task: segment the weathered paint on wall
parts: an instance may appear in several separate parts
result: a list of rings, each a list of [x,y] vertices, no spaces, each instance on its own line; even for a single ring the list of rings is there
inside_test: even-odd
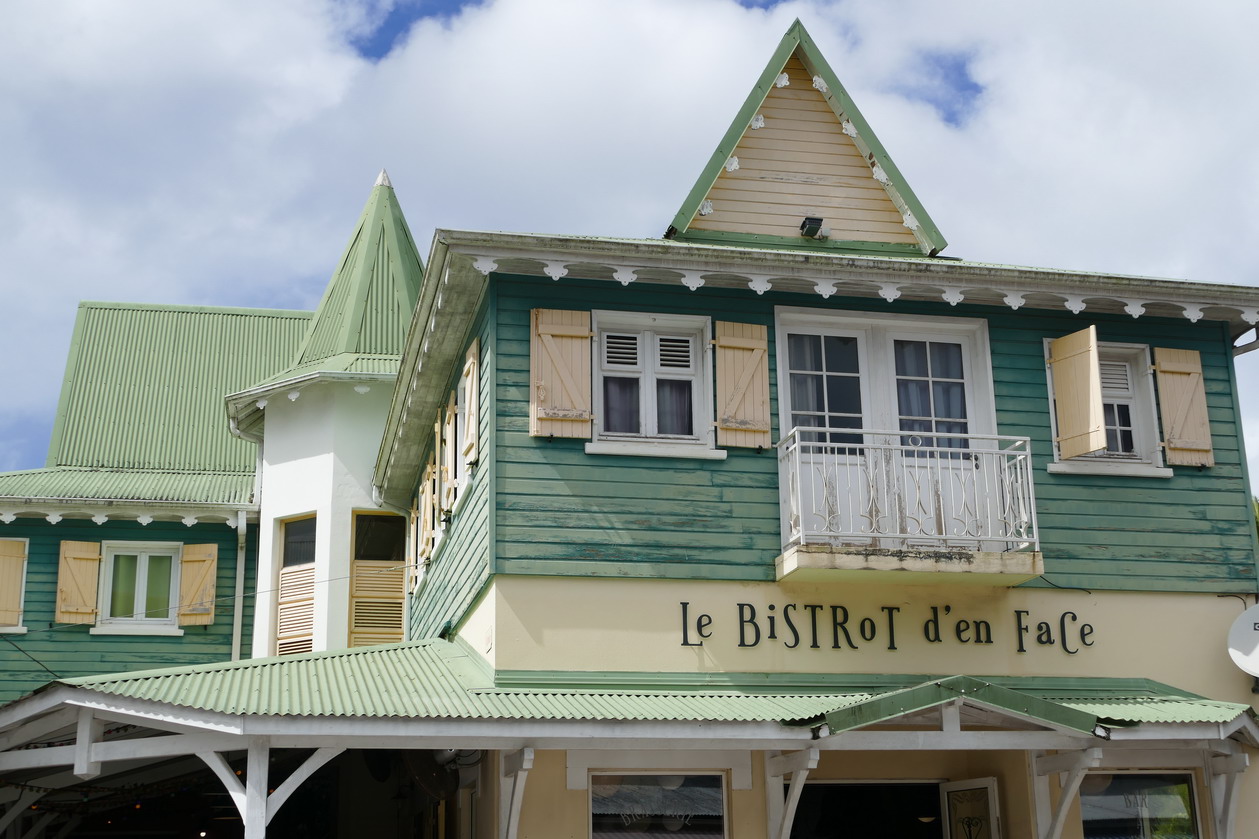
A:
[[[9,525],[0,525],[0,537],[29,538],[24,624],[29,632],[21,635],[0,635],[0,703],[15,699],[53,679],[226,660],[231,657],[232,613],[236,574],[237,530],[224,524],[203,523],[189,527],[177,522],[154,522],[144,526],[132,521],[111,521],[98,525],[88,520],[65,519],[54,525],[40,519],[18,519]],[[67,625],[54,623],[60,543],[64,541],[152,541],[218,545],[215,619],[210,626],[183,626],[183,637],[140,635],[91,635],[89,625]],[[247,587],[244,604],[242,645],[247,653],[253,612],[251,592]],[[256,563],[257,531],[252,525],[247,536],[247,579],[251,579]]]

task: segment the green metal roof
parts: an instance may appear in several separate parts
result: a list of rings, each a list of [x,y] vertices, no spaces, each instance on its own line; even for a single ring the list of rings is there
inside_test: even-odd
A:
[[[104,501],[117,502],[134,501],[172,503],[184,502],[238,507],[253,504],[254,473],[167,472],[152,470],[127,470],[78,467],[55,467],[47,469],[0,473],[0,498],[78,501]]]
[[[1096,723],[1227,722],[1249,712],[1249,706],[1209,700],[1146,680],[1020,678],[924,677],[919,685],[828,689],[761,689],[497,687],[483,664],[459,644],[438,640],[425,640],[394,645],[62,680],[63,684],[117,696],[213,712],[248,715],[658,721],[756,721],[811,725],[826,721],[833,731],[847,730],[969,695],[976,701],[1061,727],[1091,732]]]
[[[423,275],[422,262],[386,172],[382,170],[340,261],[289,367],[250,388],[254,389],[320,372],[363,372],[395,374]]]

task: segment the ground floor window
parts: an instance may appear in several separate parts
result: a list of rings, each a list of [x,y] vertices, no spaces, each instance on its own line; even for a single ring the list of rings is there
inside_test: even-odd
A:
[[[723,776],[686,774],[597,774],[590,777],[592,839],[607,839],[629,835],[646,839],[676,839],[680,837],[725,837]]]
[[[1080,797],[1084,839],[1201,839],[1194,802],[1192,775],[1179,773],[1090,773],[1081,784]]]
[[[846,839],[850,837],[896,837],[900,839],[939,839],[943,836],[940,808],[940,785],[934,783],[811,783],[804,786],[797,808],[791,832],[792,839]]]

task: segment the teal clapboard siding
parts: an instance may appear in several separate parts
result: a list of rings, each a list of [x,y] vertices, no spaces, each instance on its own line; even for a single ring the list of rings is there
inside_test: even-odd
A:
[[[445,535],[436,550],[420,584],[412,598],[407,633],[409,640],[436,636],[447,622],[458,624],[491,576],[491,519],[489,514],[495,460],[493,434],[495,349],[489,328],[490,311],[487,305],[476,319],[471,333],[480,339],[478,442],[479,460],[472,474],[470,485],[459,496]],[[445,385],[446,392],[457,386],[460,370],[456,370],[456,377]],[[471,335],[464,347],[471,343]],[[422,461],[427,462],[427,452]]]
[[[1230,344],[1223,324],[1167,318],[1100,315],[1062,311],[839,298],[769,293],[759,297],[742,291],[635,283],[628,287],[606,283],[494,275],[496,449],[494,571],[521,574],[771,580],[780,544],[776,455],[732,448],[726,461],[585,455],[583,440],[533,438],[528,435],[530,309],[537,307],[704,314],[714,318],[769,326],[771,380],[775,375],[773,314],[776,304],[833,311],[983,318],[988,322],[998,433],[1032,438],[1038,511],[1046,572],[1038,584],[1124,590],[1256,591],[1255,538],[1232,385]],[[1217,465],[1206,469],[1176,467],[1172,479],[1048,474],[1046,467],[1052,460],[1051,423],[1043,341],[1096,324],[1100,340],[1199,350],[1202,358]],[[779,437],[777,404],[773,405],[774,439]]]
[[[53,679],[189,664],[211,663],[230,659],[237,555],[237,532],[224,524],[198,524],[188,527],[180,523],[154,522],[144,527],[133,521],[110,521],[101,525],[85,520],[65,519],[54,525],[40,519],[19,518],[9,525],[0,525],[0,538],[25,538],[29,540],[23,621],[27,634],[0,635],[0,704],[17,698]],[[117,541],[179,542],[186,544],[216,544],[218,548],[215,621],[208,626],[184,626],[182,637],[139,635],[90,635],[90,626],[54,623],[60,543],[64,540],[92,542]],[[251,592],[256,558],[256,528],[250,527],[247,544],[246,593]],[[242,646],[248,649],[253,613],[252,597],[245,597]]]

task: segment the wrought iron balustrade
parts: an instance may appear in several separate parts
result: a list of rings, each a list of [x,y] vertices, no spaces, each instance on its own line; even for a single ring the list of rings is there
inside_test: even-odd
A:
[[[794,428],[778,445],[783,518],[784,546],[812,544],[897,549],[963,549],[975,551],[1037,551],[1038,545],[1029,438],[1008,436],[857,429]]]

